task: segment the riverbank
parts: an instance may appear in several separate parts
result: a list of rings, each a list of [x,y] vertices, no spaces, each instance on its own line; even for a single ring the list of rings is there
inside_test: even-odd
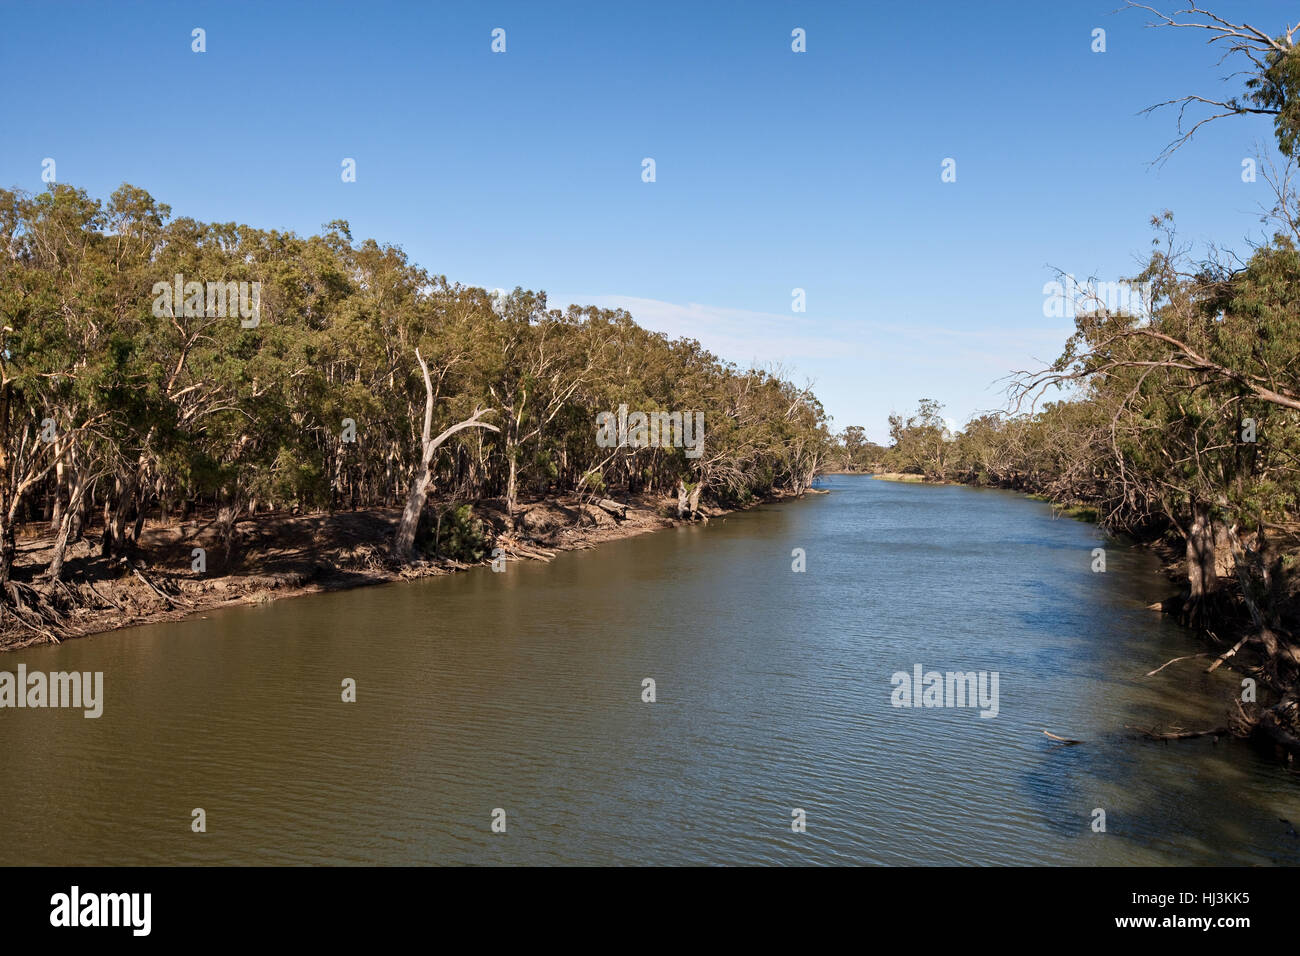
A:
[[[61,582],[55,588],[63,613],[53,613],[42,604],[40,624],[0,609],[0,652],[146,624],[174,621],[210,610],[446,574],[491,564],[494,550],[502,561],[551,560],[556,554],[689,523],[673,516],[677,499],[652,495],[629,496],[619,502],[596,502],[572,494],[520,503],[511,522],[501,500],[472,502],[470,516],[483,535],[489,556],[471,563],[444,556],[410,563],[395,562],[387,552],[401,515],[401,508],[377,508],[301,515],[277,511],[246,516],[237,521],[228,554],[220,539],[215,516],[163,525],[150,522],[144,529],[132,560],[101,557],[99,535],[90,533],[69,547]],[[54,534],[39,534],[20,539],[12,579],[36,596],[52,590],[35,576],[48,565],[55,542]],[[699,522],[735,510],[702,505]],[[445,510],[458,502],[430,502],[430,509]],[[754,502],[752,506],[793,496],[778,494]]]
[[[910,483],[947,484],[951,482],[930,479],[918,474],[881,471],[845,469],[831,469],[819,472],[819,476],[858,476],[869,477],[877,480]]]
[[[318,514],[262,513],[238,520],[228,557],[213,517],[144,529],[134,560],[110,561],[99,556],[97,535],[89,534],[70,548],[62,588],[72,592],[71,606],[63,620],[47,621],[42,633],[6,612],[0,635],[0,651],[64,640],[144,624],[178,620],[202,611],[451,573],[475,566],[452,558],[437,558],[405,564],[390,560],[387,550],[401,516],[398,507]],[[560,551],[588,548],[599,542],[641,534],[674,523],[661,515],[664,502],[657,498],[630,499],[620,517],[569,497],[521,504],[514,527],[508,529],[504,508],[497,501],[478,502],[472,510],[506,560],[548,559]],[[15,566],[15,578],[47,565],[53,535],[21,541]],[[202,549],[205,569],[195,569],[195,549]]]

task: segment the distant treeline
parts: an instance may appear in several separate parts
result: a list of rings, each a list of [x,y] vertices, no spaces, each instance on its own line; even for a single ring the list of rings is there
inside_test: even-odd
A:
[[[1269,115],[1273,120],[1281,162],[1260,161],[1272,190],[1271,237],[1243,258],[1210,249],[1199,258],[1176,238],[1172,217],[1167,211],[1152,218],[1155,236],[1150,256],[1141,272],[1125,281],[1149,294],[1149,308],[1119,309],[1108,298],[1086,293],[1073,303],[1076,331],[1052,366],[1013,375],[1008,412],[972,418],[957,434],[949,433],[937,402],[922,400],[915,415],[890,417],[891,447],[867,443],[860,428],[840,434],[831,460],[934,478],[1023,489],[1063,504],[1083,504],[1095,511],[1102,526],[1148,539],[1167,535],[1186,555],[1187,593],[1182,608],[1185,620],[1215,628],[1233,616],[1265,662],[1256,675],[1283,692],[1281,702],[1261,719],[1274,740],[1300,754],[1300,199],[1292,185],[1300,151],[1300,51],[1292,43],[1295,28],[1275,38],[1246,26],[1217,19],[1207,27],[1169,17],[1165,23],[1213,35],[1211,42],[1224,42],[1246,73],[1245,93],[1220,105],[1224,114]],[[1225,177],[1224,189],[1265,188],[1243,185],[1250,178]],[[1166,153],[1176,150],[1192,134],[1184,129]],[[1204,106],[1197,96],[1180,103]]]
[[[673,492],[693,510],[702,495],[727,505],[808,486],[830,444],[822,408],[812,392],[765,370],[743,370],[721,361],[691,339],[671,339],[640,327],[623,310],[548,309],[545,294],[516,289],[507,295],[459,285],[419,268],[396,246],[353,241],[347,223],[337,220],[312,237],[178,217],[143,190],[124,184],[104,203],[71,186],[58,185],[36,196],[0,189],[0,582],[17,601],[10,580],[18,525],[45,521],[58,535],[55,557],[42,577],[57,581],[67,545],[95,525],[104,555],[129,554],[147,517],[168,518],[210,508],[228,529],[238,517],[271,509],[328,509],[405,503],[419,514],[426,491],[455,499],[501,498],[512,512],[520,495],[581,491]],[[692,450],[668,436],[652,445],[634,416],[656,412],[703,414],[703,436]],[[598,439],[597,415],[626,406],[630,423],[614,446]]]
[[[915,414],[890,416],[891,445],[887,448],[865,441],[860,428],[845,429],[829,459],[857,469],[912,473],[931,479],[1020,489],[1065,505],[1085,505],[1104,527],[1146,539],[1169,537],[1185,554],[1187,583],[1184,617],[1191,624],[1214,624],[1233,606],[1242,612],[1278,668],[1293,676],[1300,667],[1300,602],[1295,571],[1300,548],[1300,260],[1294,236],[1280,234],[1235,270],[1203,262],[1183,270],[1163,248],[1155,253],[1146,274],[1160,291],[1151,316],[1117,315],[1102,308],[1081,313],[1062,357],[1051,368],[1019,376],[1011,391],[1023,410],[977,416],[954,434],[947,426],[939,403],[922,399]],[[1064,400],[1033,403],[1056,385],[1069,388]]]

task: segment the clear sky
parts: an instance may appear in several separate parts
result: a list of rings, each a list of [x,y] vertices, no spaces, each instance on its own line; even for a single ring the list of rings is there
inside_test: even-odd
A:
[[[2,3],[0,7],[0,184],[39,192],[43,158],[54,158],[58,178],[104,199],[122,181],[143,187],[180,215],[311,233],[335,217],[349,220],[354,236],[400,244],[419,265],[467,284],[547,290],[552,304],[625,305],[644,326],[697,339],[737,364],[779,362],[815,387],[838,427],[859,423],[883,441],[887,415],[935,397],[956,421],[1003,403],[999,376],[1057,354],[1071,324],[1043,316],[1043,287],[1056,269],[1110,281],[1133,273],[1150,242],[1149,216],[1171,208],[1186,239],[1240,247],[1260,237],[1268,184],[1241,182],[1241,159],[1274,150],[1266,117],[1212,123],[1161,168],[1149,165],[1175,134],[1175,114],[1137,115],[1146,106],[1180,95],[1238,92],[1200,34],[1147,28],[1148,13],[1118,10],[1119,0],[1007,0],[1003,2],[592,2],[146,3]],[[1295,4],[1227,1],[1212,6],[1277,33]],[[356,182],[341,181],[342,159],[356,159]],[[193,28],[206,30],[206,53],[191,51]],[[792,29],[805,29],[807,52],[792,52]],[[792,289],[806,290],[806,312],[792,312]],[[491,51],[493,29],[505,29],[506,53]],[[945,158],[956,160],[956,182],[940,181]],[[643,158],[655,159],[656,182],[642,182]],[[1096,27],[1106,30],[1106,52],[1091,52]]]

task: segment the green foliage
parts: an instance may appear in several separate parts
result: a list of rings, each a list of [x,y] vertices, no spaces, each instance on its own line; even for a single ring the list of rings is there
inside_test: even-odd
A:
[[[837,470],[866,472],[881,469],[886,456],[886,449],[866,438],[865,429],[861,426],[854,425],[846,427],[835,439],[833,448],[828,452],[828,464]]]
[[[428,273],[397,247],[353,238],[348,223],[336,220],[316,237],[178,217],[138,187],[122,186],[105,203],[62,183],[36,196],[0,189],[0,380],[7,402],[0,426],[0,584],[6,573],[3,544],[15,523],[34,518],[41,502],[68,495],[75,474],[87,477],[90,514],[134,515],[182,500],[203,508],[391,506],[404,500],[417,469],[426,397],[416,349],[430,365],[433,435],[485,408],[498,433],[467,429],[451,437],[431,462],[431,498],[506,498],[569,491],[608,493],[616,488],[671,495],[679,479],[700,483],[708,497],[744,501],[774,489],[805,489],[832,447],[823,410],[813,393],[770,372],[725,364],[691,339],[673,339],[638,327],[627,312],[590,307],[548,308],[545,292],[516,289],[502,297]],[[680,445],[600,447],[595,416],[624,406],[639,412],[703,412],[706,432],[697,456]],[[187,283],[258,283],[261,322],[246,328],[238,314],[191,314],[169,298],[177,274]],[[63,439],[56,444],[32,441],[36,427],[50,417]],[[469,533],[456,549],[474,549]],[[156,285],[169,292],[161,307]]]
[[[493,537],[483,522],[474,516],[471,506],[467,504],[448,510],[442,514],[440,522],[433,522],[428,525],[426,541],[416,541],[428,557],[443,557],[466,563],[476,563],[485,559],[491,552]],[[432,540],[437,531],[437,541]]]
[[[608,489],[602,473],[599,469],[594,469],[585,473],[582,477],[577,486],[577,490],[592,493],[603,493]]]
[[[951,453],[952,437],[941,414],[944,406],[930,399],[920,399],[917,413],[905,419],[897,413],[889,416],[890,436],[893,443],[886,456],[886,460],[891,470],[903,473],[913,473],[939,478],[945,476]]]
[[[328,489],[320,466],[315,462],[303,457],[298,449],[282,447],[274,460],[266,490],[267,495],[275,500],[285,501],[303,508],[320,506],[328,501]]]
[[[1284,155],[1294,158],[1300,135],[1300,49],[1292,47],[1284,51],[1272,50],[1267,56],[1263,69],[1247,80],[1247,99],[1253,107],[1264,110],[1275,111],[1274,126],[1279,148]]]

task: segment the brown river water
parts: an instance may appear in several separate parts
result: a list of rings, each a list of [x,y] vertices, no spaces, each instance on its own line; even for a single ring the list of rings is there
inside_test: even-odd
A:
[[[1240,675],[1190,660],[1142,677],[1167,659],[1203,649],[1145,605],[1171,592],[1153,557],[1014,494],[836,476],[820,482],[833,492],[565,554],[555,560],[245,607],[0,656],[0,670],[103,672],[103,716],[89,720],[76,710],[0,708],[0,864],[1300,864],[1300,777],[1242,743],[1204,739],[1162,745],[1135,738],[1129,727],[1219,725]],[[997,716],[983,719],[979,707],[893,707],[892,674],[923,670],[998,673]],[[1091,571],[1093,548],[1106,547],[1106,573]],[[1085,741],[1074,748],[1049,742],[1042,730]],[[343,679],[356,680],[356,702],[341,701]],[[792,572],[793,549],[805,549],[807,571]],[[204,809],[207,832],[192,831],[193,809]],[[807,832],[793,832],[793,810],[804,810]],[[642,701],[644,678],[655,680],[655,702]],[[1105,810],[1106,832],[1093,832],[1094,810]],[[492,831],[495,809],[504,810],[505,833]]]

